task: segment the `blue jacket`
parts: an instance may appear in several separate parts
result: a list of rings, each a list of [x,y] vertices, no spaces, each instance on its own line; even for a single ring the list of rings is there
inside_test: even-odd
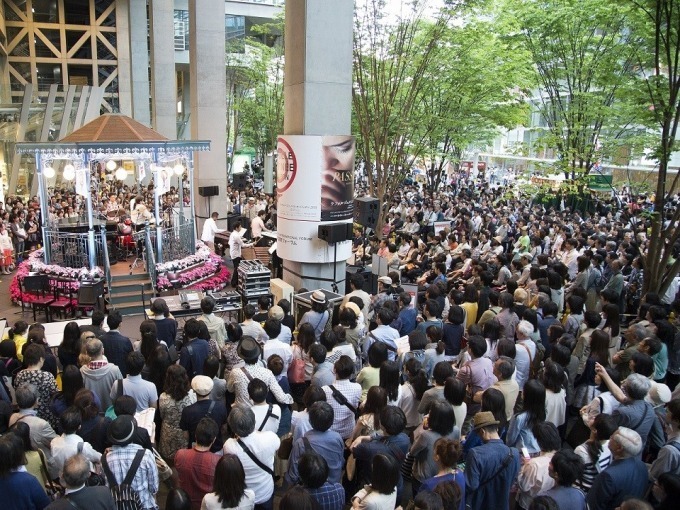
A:
[[[648,487],[648,472],[644,463],[636,458],[628,458],[613,461],[605,470],[596,477],[587,496],[587,502],[590,510],[608,510],[613,509],[621,505],[622,501],[629,498],[643,498]]]
[[[465,490],[467,503],[472,510],[484,510],[488,509],[503,510],[509,510],[509,497],[511,486],[519,472],[520,464],[519,453],[516,448],[504,445],[502,440],[492,440],[487,443],[472,449],[467,456],[465,472],[466,486]]]

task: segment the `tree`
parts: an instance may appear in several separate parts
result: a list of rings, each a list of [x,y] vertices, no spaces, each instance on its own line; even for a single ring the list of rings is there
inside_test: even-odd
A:
[[[259,157],[262,158],[275,149],[278,135],[283,132],[283,80],[284,64],[282,35],[284,26],[283,17],[271,23],[252,28],[256,35],[246,40],[245,53],[237,59],[240,65],[234,66],[232,97],[235,150],[240,136],[244,146],[254,147]]]
[[[414,159],[419,156],[420,147],[413,143],[415,134],[414,113],[426,95],[426,71],[436,63],[440,40],[457,8],[462,8],[458,2],[448,2],[433,21],[426,21],[423,12],[425,2],[417,0],[402,8],[408,12],[394,20],[385,14],[385,0],[364,0],[357,3],[355,11],[355,25],[353,45],[354,73],[353,101],[354,121],[359,134],[358,141],[358,153],[364,162],[367,175],[369,194],[379,199],[381,213],[376,232],[380,232],[384,217],[383,202],[390,197],[403,181]]]
[[[491,143],[497,133],[499,126],[511,128],[523,122],[527,115],[526,92],[530,68],[527,54],[520,48],[512,48],[512,42],[501,37],[497,29],[502,20],[489,17],[482,21],[467,22],[460,27],[449,27],[444,36],[443,45],[438,58],[434,75],[428,77],[427,92],[420,106],[422,110],[417,127],[423,130],[423,158],[426,168],[427,184],[431,193],[438,189],[444,177],[446,165],[452,164],[458,170],[460,161],[465,150],[471,147],[480,149]]]
[[[680,270],[680,257],[678,253],[680,207],[669,208],[669,193],[678,183],[679,173],[669,183],[668,166],[673,152],[677,151],[677,137],[680,118],[680,0],[631,0],[644,24],[640,28],[646,36],[646,44],[639,47],[639,65],[650,107],[646,109],[658,132],[657,142],[654,148],[654,156],[658,163],[654,211],[651,217],[651,233],[645,257],[643,293],[652,292],[665,293]]]
[[[609,156],[620,143],[614,142],[635,132],[639,118],[638,106],[631,101],[635,84],[635,50],[638,35],[629,29],[630,9],[615,2],[603,2],[599,0],[512,0],[506,5],[515,18],[517,33],[531,55],[535,68],[536,85],[538,92],[537,106],[546,124],[546,132],[543,142],[557,151],[556,169],[564,173],[567,179],[577,179],[588,174],[597,162]]]

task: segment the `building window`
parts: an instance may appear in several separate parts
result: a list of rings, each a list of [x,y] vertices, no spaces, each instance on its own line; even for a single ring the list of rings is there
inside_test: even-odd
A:
[[[243,16],[225,15],[225,35],[227,50],[230,53],[245,53],[245,17]]]
[[[189,50],[189,14],[187,10],[174,10],[174,45],[175,51],[185,51]]]

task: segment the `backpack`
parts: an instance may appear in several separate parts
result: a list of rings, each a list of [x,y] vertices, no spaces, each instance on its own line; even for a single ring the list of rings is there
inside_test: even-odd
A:
[[[106,458],[106,454],[102,455],[101,463],[117,510],[144,510],[139,495],[131,486],[133,480],[145,454],[145,449],[139,449],[136,454],[132,463],[122,483],[118,485],[109,467]]]

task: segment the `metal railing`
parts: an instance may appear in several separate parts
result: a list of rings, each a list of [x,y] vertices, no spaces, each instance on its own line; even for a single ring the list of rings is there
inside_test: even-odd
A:
[[[181,259],[195,253],[195,234],[194,223],[192,219],[185,219],[182,224],[179,219],[174,226],[161,229],[162,243],[162,262]],[[154,231],[152,236],[154,245],[156,245],[155,240],[156,232]]]
[[[151,232],[152,231],[148,225],[147,225],[144,231],[144,235],[145,245],[147,255],[146,262],[147,266],[147,270],[151,283],[153,294],[154,296],[156,294],[157,274],[156,268],[156,264],[155,249],[154,250],[155,243],[152,243]]]
[[[88,233],[71,233],[61,232],[57,230],[44,230],[45,260],[52,264],[72,268],[78,268],[89,267],[89,251]],[[95,248],[95,264],[103,268],[108,262],[108,251],[106,245],[106,235],[98,232],[94,232]]]
[[[106,241],[106,229],[105,225],[101,225],[100,230],[100,236],[104,241],[102,245],[103,253],[102,252],[103,257],[104,267],[104,271],[107,285],[109,301],[113,307],[111,299],[112,278],[111,273],[111,269],[108,250],[108,245]]]

